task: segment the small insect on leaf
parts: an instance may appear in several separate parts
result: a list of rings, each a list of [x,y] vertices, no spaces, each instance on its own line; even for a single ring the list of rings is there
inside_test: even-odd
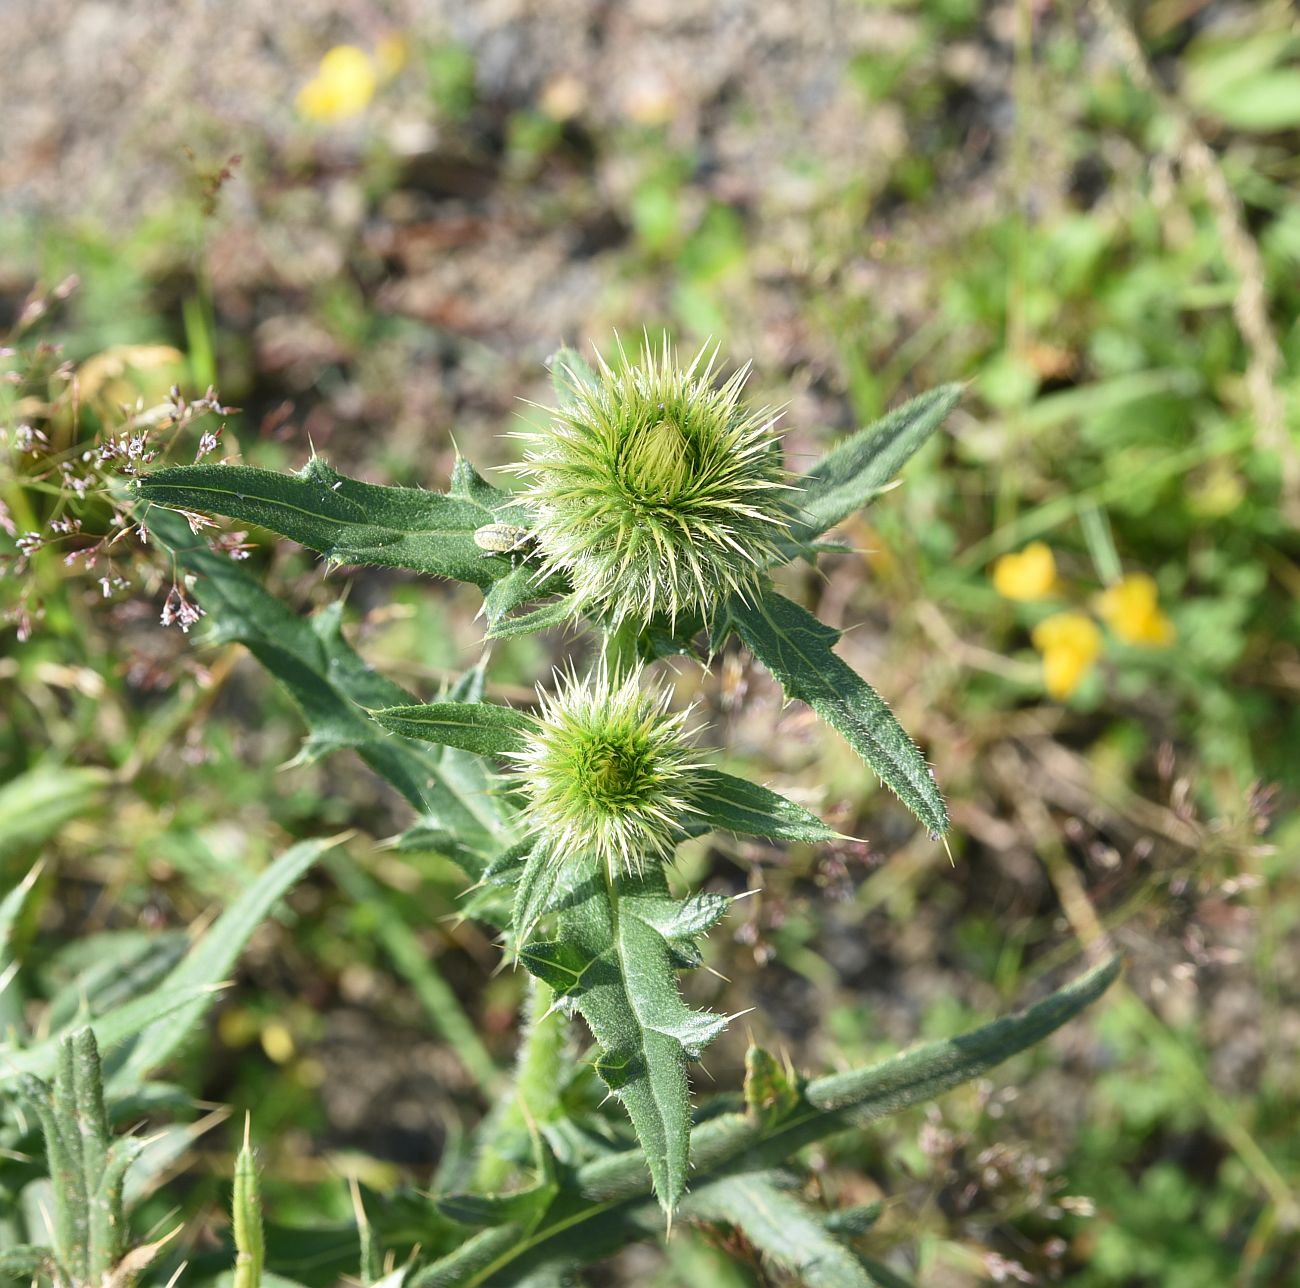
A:
[[[533,534],[526,528],[516,525],[501,523],[491,523],[478,528],[472,536],[476,546],[486,554],[513,554],[522,552],[534,542]]]

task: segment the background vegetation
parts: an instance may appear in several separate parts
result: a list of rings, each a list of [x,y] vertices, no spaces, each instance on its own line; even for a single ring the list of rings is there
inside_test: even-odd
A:
[[[1127,984],[1043,1049],[986,1083],[816,1154],[817,1184],[841,1203],[886,1199],[874,1253],[928,1286],[1054,1279],[1085,1285],[1285,1285],[1300,1275],[1297,1037],[1300,1031],[1296,789],[1300,786],[1300,324],[1300,41],[1290,5],[1206,0],[768,4],[331,5],[316,0],[288,15],[242,3],[174,16],[157,5],[42,4],[2,53],[4,209],[0,238],[0,326],[8,336],[0,490],[8,626],[0,636],[0,893],[45,863],[16,933],[30,996],[0,992],[0,1020],[34,1017],[88,961],[127,977],[144,941],[204,923],[293,842],[348,831],[347,863],[321,867],[254,940],[203,1041],[182,1052],[174,1079],[196,1102],[171,1185],[141,1198],[139,1234],[184,1222],[177,1258],[217,1247],[245,1111],[252,1110],[268,1215],[283,1226],[350,1215],[349,1176],[380,1192],[427,1179],[508,1064],[523,981],[475,925],[455,918],[458,878],[439,858],[382,847],[406,822],[400,803],[348,758],[303,761],[299,712],[241,650],[158,624],[178,614],[168,562],[127,537],[88,568],[88,538],[69,530],[25,558],[21,538],[59,520],[70,485],[58,471],[131,407],[216,388],[228,410],[181,426],[170,459],[193,460],[204,431],[226,426],[210,457],[295,469],[315,449],[347,473],[383,482],[445,487],[455,446],[485,465],[515,457],[506,435],[548,398],[544,358],[560,344],[667,331],[686,349],[713,335],[733,363],[753,360],[752,397],[781,406],[792,465],[924,387],[965,378],[964,403],[833,558],[782,588],[849,632],[842,649],[924,745],[953,810],[953,864],[839,742],[738,652],[678,678],[739,771],[777,786],[864,843],[787,849],[715,839],[682,859],[705,886],[757,892],[709,940],[710,958],[758,1038],[818,1070],[957,1029],[1034,995],[1104,929],[1128,954]],[[373,568],[346,576],[345,634],[375,667],[428,695],[482,655],[473,595]],[[612,1264],[610,1282],[722,1283],[716,1232],[700,1226]],[[252,532],[226,540],[304,614],[338,596],[342,578]],[[553,655],[533,638],[495,647],[493,697],[523,700]],[[745,1033],[738,1023],[706,1062],[719,1087],[738,1084]],[[1097,599],[1145,574],[1156,599]],[[742,1250],[734,1283],[760,1282],[765,1270]],[[1038,541],[1052,564],[1002,564]]]

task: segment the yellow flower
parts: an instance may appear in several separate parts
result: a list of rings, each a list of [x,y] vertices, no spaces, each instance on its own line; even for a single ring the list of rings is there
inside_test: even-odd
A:
[[[1022,552],[1005,555],[998,559],[993,569],[992,580],[996,591],[1006,598],[1026,602],[1039,600],[1049,595],[1056,583],[1056,570],[1052,550],[1043,542],[1032,542]]]
[[[265,1023],[261,1031],[261,1044],[266,1055],[276,1064],[286,1064],[295,1056],[295,1043],[289,1028],[281,1021],[273,1019]]]
[[[309,119],[325,121],[340,120],[359,114],[370,102],[374,94],[378,77],[375,66],[369,55],[355,46],[341,45],[331,49],[323,56],[316,75],[300,91],[297,97],[297,109]]]
[[[1127,643],[1141,647],[1162,648],[1172,643],[1176,633],[1172,621],[1159,609],[1156,584],[1148,574],[1136,573],[1125,577],[1101,593],[1096,600],[1097,612],[1117,636]]]
[[[1093,666],[1101,648],[1101,632],[1091,618],[1080,612],[1068,611],[1055,614],[1041,621],[1031,633],[1032,642],[1042,655],[1045,688],[1052,697],[1061,700],[1071,696]]]
[[[172,346],[160,344],[115,345],[86,359],[79,368],[78,375],[80,398],[100,409],[110,409],[125,405],[133,405],[142,398],[146,407],[166,401],[170,387],[183,379],[185,358],[183,354]]]

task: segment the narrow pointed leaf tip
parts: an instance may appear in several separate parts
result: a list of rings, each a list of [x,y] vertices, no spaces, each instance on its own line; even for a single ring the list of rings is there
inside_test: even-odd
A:
[[[809,811],[768,788],[708,767],[700,767],[693,776],[691,801],[698,813],[697,826],[793,842],[820,843],[841,839],[839,834]]]
[[[1024,1011],[1006,1016],[971,1032],[924,1045],[871,1068],[816,1079],[805,1088],[808,1102],[826,1112],[849,1110],[853,1121],[864,1123],[928,1099],[978,1076],[1052,1033],[1104,993],[1120,974],[1123,959],[1117,954]]]
[[[232,1230],[236,1253],[234,1288],[260,1288],[265,1254],[260,1187],[256,1159],[251,1144],[251,1121],[246,1116],[243,1143],[236,1160],[232,1189]]]

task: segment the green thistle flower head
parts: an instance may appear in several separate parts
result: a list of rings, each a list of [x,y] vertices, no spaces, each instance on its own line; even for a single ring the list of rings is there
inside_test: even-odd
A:
[[[541,709],[534,731],[521,749],[511,755],[519,786],[527,800],[526,819],[533,829],[551,840],[555,854],[594,850],[611,870],[641,871],[648,859],[665,860],[682,836],[683,816],[693,812],[688,783],[697,768],[684,725],[690,711],[668,712],[669,693],[642,690],[640,668],[613,677],[604,663],[581,680],[575,673],[560,676],[555,693],[540,693]]]
[[[718,350],[703,349],[682,369],[666,341],[659,352],[649,349],[640,364],[623,359],[616,372],[599,356],[595,382],[566,369],[571,397],[546,430],[521,435],[527,445],[519,472],[532,481],[522,498],[531,505],[543,573],[562,573],[570,579],[582,609],[598,613],[616,626],[625,620],[646,623],[658,612],[673,619],[696,610],[706,617],[733,592],[744,593],[775,554],[775,544],[787,527],[786,484],[771,416],[766,409],[751,413],[741,402],[747,366],[718,388],[711,381]]]

